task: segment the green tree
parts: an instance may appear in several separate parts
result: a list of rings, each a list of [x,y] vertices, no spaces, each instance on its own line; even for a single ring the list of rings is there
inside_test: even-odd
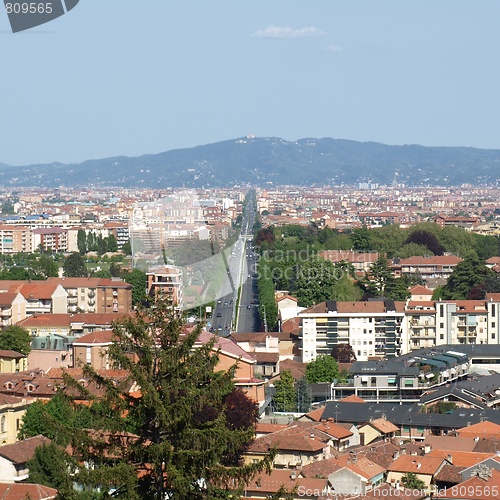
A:
[[[120,276],[128,283],[132,286],[132,302],[134,306],[141,304],[147,298],[146,293],[147,281],[147,277],[145,273],[138,268],[134,268],[131,272],[121,273]]]
[[[31,350],[31,336],[28,330],[16,325],[9,326],[0,333],[0,349],[15,351],[27,356]]]
[[[114,325],[116,340],[109,348],[108,355],[112,364],[119,366],[129,374],[128,379],[118,386],[99,374],[89,365],[83,366],[84,377],[99,386],[103,394],[96,400],[108,409],[96,422],[91,418],[83,429],[72,425],[71,447],[78,462],[92,463],[93,467],[75,472],[75,481],[85,487],[101,485],[103,489],[117,488],[122,497],[129,499],[164,499],[169,497],[181,499],[226,498],[239,496],[245,484],[257,473],[267,468],[273,457],[248,466],[234,463],[227,467],[224,461],[247,445],[255,435],[255,427],[231,425],[225,402],[234,389],[233,378],[236,366],[226,371],[218,371],[219,354],[215,348],[215,337],[205,338],[206,342],[198,343],[201,332],[201,326],[189,332],[183,331],[184,321],[165,299],[157,297],[150,309],[139,308],[135,316]],[[69,389],[91,397],[87,389],[68,376],[65,381]],[[141,388],[141,398],[132,397],[129,392],[131,382]],[[131,429],[134,434],[123,434]],[[90,411],[94,410],[94,404],[90,404]]]
[[[87,242],[86,231],[82,229],[79,229],[77,233],[77,244],[78,250],[81,255],[85,255],[87,252]]]
[[[286,412],[293,412],[297,409],[295,386],[295,381],[290,371],[288,370],[283,370],[280,374],[280,379],[275,382],[275,393],[273,397],[274,404],[277,411]]]
[[[45,279],[51,277],[57,277],[58,275],[59,268],[53,257],[50,255],[45,254],[41,254],[38,258],[34,266],[37,272],[42,275]]]
[[[126,242],[125,242],[122,247],[122,252],[126,255],[132,255],[132,250],[130,240]]]
[[[65,260],[63,264],[63,272],[65,277],[87,277],[88,273],[85,263],[81,255],[77,252],[72,252]]]
[[[463,261],[458,263],[455,267],[447,282],[443,287],[441,292],[444,299],[455,300],[463,300],[467,299],[471,290],[474,287],[483,283],[489,279],[493,275],[493,271],[486,266],[475,254],[469,254]]]
[[[405,488],[413,490],[417,490],[422,491],[426,489],[426,485],[424,481],[418,478],[416,474],[412,472],[407,472],[402,476],[401,481]]]
[[[370,231],[366,226],[362,226],[364,227],[358,228],[353,230],[351,234],[352,248],[355,250],[366,252],[373,248],[372,245]]]
[[[327,382],[331,383],[337,378],[339,372],[337,363],[333,357],[328,355],[317,356],[316,359],[308,363],[307,362],[305,376],[308,382],[311,383]]]
[[[377,261],[373,263],[369,270],[368,276],[364,283],[365,288],[368,293],[375,296],[384,296],[385,292],[387,286],[392,284],[394,279],[387,259],[382,257],[380,257]]]
[[[71,474],[76,471],[76,465],[70,456],[62,449],[54,443],[45,444],[36,448],[33,458],[26,463],[29,471],[29,483],[40,484],[58,489],[58,499],[73,500],[81,497],[74,488]]]
[[[297,408],[298,412],[305,413],[309,411],[311,406],[312,400],[312,392],[309,384],[306,378],[304,377],[297,382],[296,391]]]
[[[107,238],[107,251],[112,252],[117,252],[118,250],[118,246],[116,238],[114,235],[115,234],[110,234]]]

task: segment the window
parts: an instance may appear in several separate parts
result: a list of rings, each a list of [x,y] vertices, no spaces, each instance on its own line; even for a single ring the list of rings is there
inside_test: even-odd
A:
[[[492,316],[495,316],[496,314],[496,305],[494,304],[492,304],[491,308],[491,312]]]
[[[444,335],[442,332],[440,335],[440,340],[443,340],[444,339]]]
[[[4,416],[2,416],[0,422],[0,431],[1,433],[5,433],[6,431],[6,417]]]
[[[440,328],[444,328],[444,323],[440,323]]]

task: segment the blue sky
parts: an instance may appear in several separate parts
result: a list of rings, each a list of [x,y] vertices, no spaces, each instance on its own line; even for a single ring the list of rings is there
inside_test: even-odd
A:
[[[0,162],[16,165],[56,161],[73,162],[118,155],[134,156],[220,141],[252,133],[258,136],[276,136],[291,140],[307,137],[329,137],[394,144],[421,144],[427,146],[465,146],[500,149],[500,31],[498,27],[500,4],[497,0],[468,1],[454,0],[321,0],[211,0],[82,0],[73,10],[57,20],[26,32],[11,34],[6,13],[0,10],[0,47],[1,53]]]

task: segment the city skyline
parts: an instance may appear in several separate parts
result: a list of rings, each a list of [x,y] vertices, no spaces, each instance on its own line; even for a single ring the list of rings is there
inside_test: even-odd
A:
[[[118,155],[134,156],[211,143],[250,134],[294,140],[306,137],[328,137],[393,144],[420,144],[426,146],[460,146],[499,149],[496,55],[500,36],[494,23],[500,8],[492,0],[473,5],[467,2],[373,2],[255,2],[244,4],[225,1],[212,5],[185,3],[160,4],[147,0],[123,6],[118,0],[103,2],[88,0],[57,20],[23,33],[11,34],[6,14],[0,16],[4,67],[0,162],[12,165],[60,162],[73,163]]]

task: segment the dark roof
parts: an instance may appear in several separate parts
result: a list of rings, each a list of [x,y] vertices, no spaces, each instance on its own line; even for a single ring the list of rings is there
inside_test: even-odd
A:
[[[422,395],[419,401],[420,404],[427,404],[444,398],[452,396],[467,403],[483,409],[488,407],[485,403],[479,399],[467,393],[462,390],[456,385],[452,385],[450,386],[444,386],[426,394]]]
[[[368,361],[357,361],[352,364],[350,371],[353,374],[388,374],[407,375],[414,376],[419,374],[420,370],[418,367],[407,366],[408,364],[398,359],[394,359],[392,360]]]
[[[387,419],[396,425],[416,426],[449,429],[457,429],[486,420],[500,424],[500,412],[489,408],[485,409],[467,409],[459,408],[450,413],[445,414],[429,413],[422,413],[419,404],[407,404],[399,405],[392,403],[364,403],[330,402],[325,407],[322,419],[333,418],[335,422],[365,423],[373,419],[381,418],[384,413]]]

